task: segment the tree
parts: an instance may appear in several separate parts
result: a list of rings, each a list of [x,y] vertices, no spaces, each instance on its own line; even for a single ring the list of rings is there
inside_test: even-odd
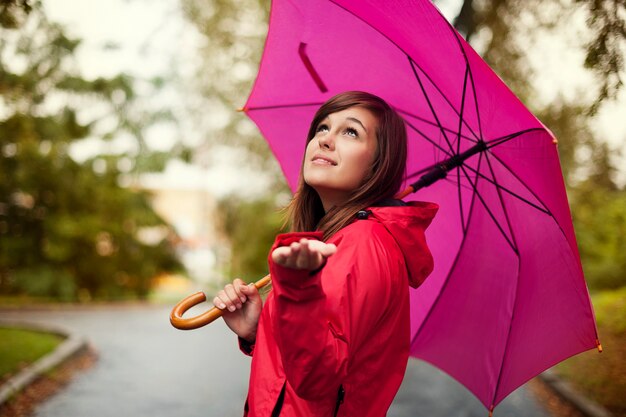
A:
[[[67,299],[99,297],[114,298],[136,295],[145,297],[150,287],[150,280],[160,271],[180,268],[169,239],[147,243],[139,240],[138,233],[143,227],[160,227],[172,237],[174,232],[149,207],[147,194],[120,187],[120,182],[133,172],[128,165],[137,167],[139,160],[153,157],[149,155],[132,159],[127,155],[101,155],[80,163],[70,157],[71,145],[80,139],[91,136],[114,137],[120,130],[140,127],[142,118],[133,118],[134,81],[123,74],[110,79],[85,80],[76,72],[72,58],[80,42],[66,36],[62,27],[47,20],[39,2],[4,2],[1,12],[0,74],[3,114],[0,118],[0,237],[0,293],[23,293]],[[104,109],[106,117],[116,117],[119,122],[114,129],[102,130],[102,115],[82,122],[80,111],[84,107]]]
[[[284,212],[282,212],[274,197],[270,195],[261,199],[250,201],[243,200],[235,197],[221,200],[218,208],[222,217],[220,222],[223,231],[231,240],[231,254],[227,276],[234,278],[239,276],[246,281],[252,281],[257,280],[268,273],[267,268],[267,256],[276,236],[282,229]]]
[[[527,31],[539,28],[553,29],[558,26],[557,22],[567,22],[578,9],[584,10],[587,16],[588,28],[591,34],[589,41],[584,41],[585,55],[584,65],[598,76],[599,90],[589,109],[589,114],[595,114],[605,99],[615,99],[623,85],[624,59],[626,52],[626,4],[621,0],[573,0],[528,1],[520,2],[509,0],[464,0],[458,16],[454,20],[454,25],[470,42],[483,30],[491,33],[489,44],[483,56],[489,64],[498,69],[509,86],[528,78],[528,73],[525,77],[512,76],[502,64],[505,62],[521,69],[520,64],[523,53],[515,38],[511,37],[517,31]],[[502,58],[513,58],[506,61]],[[520,89],[512,88],[519,93]]]

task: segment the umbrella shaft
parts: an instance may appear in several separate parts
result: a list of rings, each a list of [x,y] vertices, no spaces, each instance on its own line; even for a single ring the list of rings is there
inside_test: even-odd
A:
[[[414,190],[414,192],[422,188],[429,186],[435,182],[446,177],[449,171],[460,166],[470,157],[487,149],[486,143],[483,141],[479,141],[476,145],[461,153],[453,156],[435,165],[432,169],[422,176],[416,182],[411,185]]]

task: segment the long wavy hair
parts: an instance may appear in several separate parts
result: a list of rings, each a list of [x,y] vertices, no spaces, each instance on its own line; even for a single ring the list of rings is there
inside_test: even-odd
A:
[[[329,115],[355,106],[359,106],[372,112],[378,120],[378,126],[376,130],[377,148],[373,164],[361,183],[341,206],[335,206],[325,212],[320,198],[316,190],[305,182],[303,177],[304,157],[300,171],[298,188],[288,208],[288,220],[291,224],[291,231],[324,231],[324,241],[353,221],[357,212],[375,204],[381,200],[393,197],[399,190],[405,174],[407,151],[407,136],[405,123],[395,110],[382,99],[369,93],[358,91],[348,91],[332,97],[318,109],[310,125],[306,141],[307,145],[314,137],[319,123]]]

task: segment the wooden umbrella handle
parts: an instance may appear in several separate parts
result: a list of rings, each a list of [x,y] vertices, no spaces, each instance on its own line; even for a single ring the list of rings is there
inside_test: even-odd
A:
[[[199,328],[209,324],[218,318],[222,316],[224,311],[214,307],[207,311],[197,316],[189,318],[183,318],[184,313],[192,307],[202,302],[206,301],[206,295],[200,291],[189,296],[180,301],[172,310],[170,314],[170,323],[176,328],[182,330],[190,330]],[[271,278],[269,274],[268,275],[256,282],[254,284],[257,289],[261,289],[271,282]]]

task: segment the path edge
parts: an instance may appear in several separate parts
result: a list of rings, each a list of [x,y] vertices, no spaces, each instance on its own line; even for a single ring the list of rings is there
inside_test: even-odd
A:
[[[612,413],[600,404],[590,399],[575,389],[573,387],[569,382],[559,376],[555,371],[549,369],[538,375],[539,379],[561,398],[574,407],[584,415],[588,417],[615,417]]]
[[[61,327],[45,324],[21,321],[5,320],[0,320],[0,327],[16,328],[40,332],[55,334],[66,338],[55,350],[47,354],[25,368],[9,379],[0,386],[0,406],[1,406],[36,380],[43,374],[57,367],[78,354],[88,350],[88,342],[86,338]]]

